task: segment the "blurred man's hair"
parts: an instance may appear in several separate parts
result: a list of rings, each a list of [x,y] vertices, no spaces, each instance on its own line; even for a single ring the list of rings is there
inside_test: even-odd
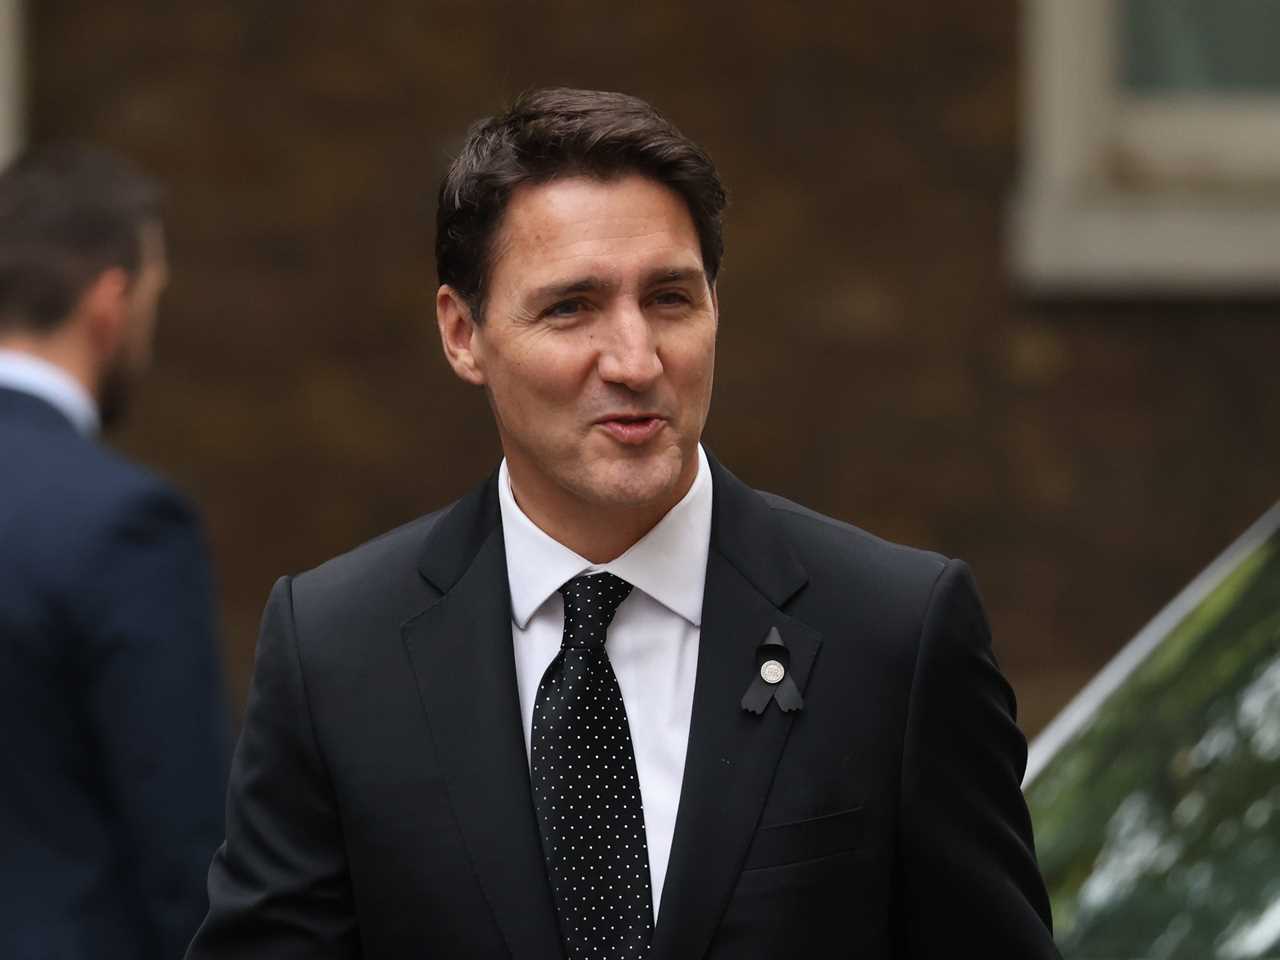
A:
[[[436,260],[439,281],[454,288],[467,302],[476,323],[482,322],[494,236],[513,191],[522,184],[539,184],[566,177],[585,176],[606,180],[631,173],[645,175],[669,187],[684,199],[698,234],[707,282],[715,282],[723,254],[721,215],[727,201],[724,188],[708,154],[645,101],[620,93],[548,87],[523,93],[505,113],[479,121],[470,128],[461,151],[449,168],[440,187],[437,215]]]
[[[54,330],[71,312],[84,292],[106,269],[123,268],[132,280],[140,268],[142,227],[160,218],[161,193],[157,184],[120,157],[99,148],[74,144],[59,144],[25,151],[0,176],[0,333],[18,330],[42,334]]]

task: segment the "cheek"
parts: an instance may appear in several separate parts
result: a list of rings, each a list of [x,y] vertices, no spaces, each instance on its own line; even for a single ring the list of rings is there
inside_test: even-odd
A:
[[[667,352],[666,366],[671,377],[681,390],[693,392],[709,391],[713,377],[715,348],[714,327],[709,331],[690,331],[689,335],[674,341]]]
[[[562,406],[580,394],[584,376],[581,363],[575,362],[573,355],[562,351],[531,350],[507,358],[497,369],[491,370],[491,384],[498,397],[519,408],[511,411],[517,416],[528,416],[533,413],[530,404]]]

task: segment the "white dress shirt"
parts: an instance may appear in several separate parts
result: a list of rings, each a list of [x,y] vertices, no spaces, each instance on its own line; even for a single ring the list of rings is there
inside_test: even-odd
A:
[[[688,493],[653,529],[618,558],[601,565],[593,564],[541,531],[521,510],[512,494],[506,460],[501,464],[498,487],[511,598],[515,667],[527,754],[529,749],[536,696],[540,681],[561,647],[564,618],[559,586],[579,574],[609,571],[635,587],[619,607],[608,632],[606,649],[622,694],[632,738],[644,815],[655,923],[673,837],[689,735],[712,514],[712,483],[705,455],[699,445],[697,475]]]
[[[28,353],[0,348],[0,386],[29,394],[50,404],[67,417],[82,435],[94,436],[99,430],[99,417],[96,405],[88,391],[74,378],[60,367]]]

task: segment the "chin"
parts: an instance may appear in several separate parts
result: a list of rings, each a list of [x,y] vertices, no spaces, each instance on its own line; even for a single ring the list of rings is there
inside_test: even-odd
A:
[[[680,482],[684,460],[677,447],[671,447],[656,456],[641,459],[621,458],[604,463],[597,463],[588,468],[585,485],[590,498],[603,505],[618,507],[642,507],[670,500],[670,507],[678,498],[673,496]]]

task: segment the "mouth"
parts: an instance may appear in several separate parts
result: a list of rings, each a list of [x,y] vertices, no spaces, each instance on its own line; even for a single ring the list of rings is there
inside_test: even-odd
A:
[[[600,427],[618,442],[628,445],[639,445],[648,441],[658,434],[666,424],[666,420],[655,413],[644,412],[642,413],[609,415],[596,421],[595,425]]]

